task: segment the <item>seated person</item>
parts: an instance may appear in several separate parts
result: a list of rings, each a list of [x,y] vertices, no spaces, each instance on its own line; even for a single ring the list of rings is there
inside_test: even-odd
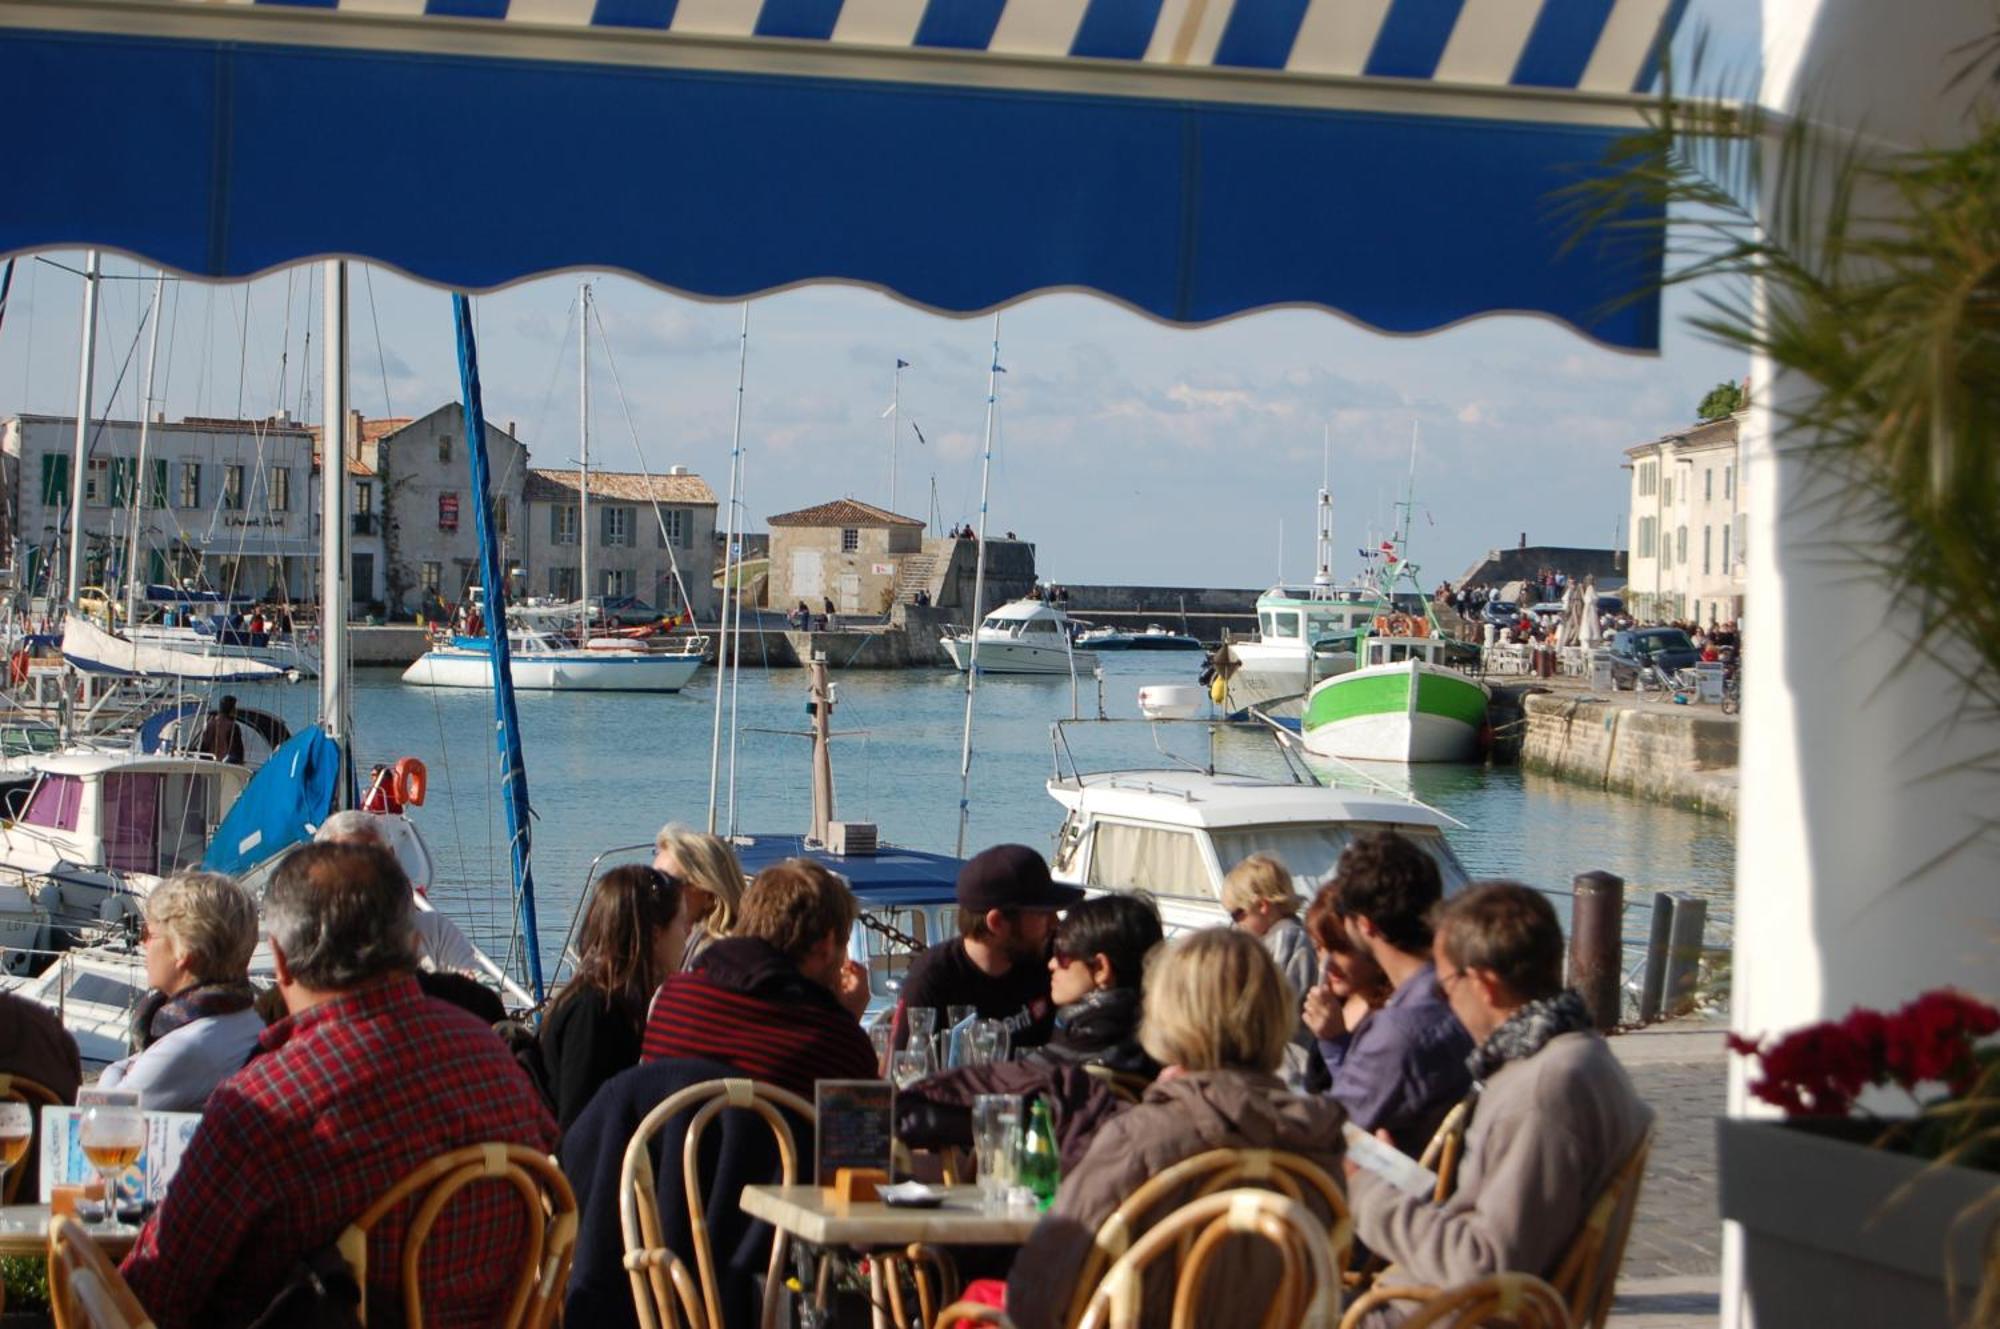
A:
[[[1478,1044],[1471,1070],[1482,1088],[1466,1139],[1455,1191],[1442,1205],[1400,1192],[1371,1174],[1349,1168],[1350,1200],[1361,1242],[1396,1265],[1398,1282],[1450,1287],[1508,1270],[1549,1277],[1596,1199],[1648,1132],[1652,1117],[1603,1039],[1594,1029],[1581,996],[1562,987],[1565,939],[1548,898],[1517,882],[1485,882],[1466,889],[1439,910],[1435,946],[1437,973],[1453,1009]],[[1397,1323],[1406,1307],[1390,1307],[1368,1321],[1371,1327]]]
[[[974,1006],[980,1018],[1007,1020],[1014,1049],[1045,1044],[1054,1028],[1047,954],[1057,912],[1083,899],[1082,889],[1053,882],[1044,857],[1030,847],[1013,843],[990,847],[968,860],[955,883],[960,936],[931,946],[909,967],[896,1013],[896,1046],[906,1043],[906,1014],[910,1009],[935,1008],[940,1029],[950,1006]]]
[[[612,870],[596,881],[578,933],[575,974],[556,996],[541,1025],[541,1054],[555,1092],[557,1123],[567,1131],[602,1083],[639,1063],[649,1001],[661,982],[678,968],[689,930],[689,895],[679,879],[647,865],[625,865]]]
[[[452,920],[428,905],[428,900],[413,907],[412,918],[418,937],[419,967],[430,970],[477,973],[480,968],[477,950]],[[351,810],[334,813],[316,831],[313,842],[353,844],[391,848],[371,813]],[[423,886],[413,886],[413,894],[423,895]]]
[[[248,980],[248,966],[257,941],[258,918],[254,901],[233,879],[219,873],[187,872],[167,878],[145,900],[145,970],[150,989],[140,1001],[133,1017],[134,1055],[112,1063],[103,1072],[97,1087],[138,1091],[143,1109],[199,1113],[218,1084],[243,1067],[255,1048],[265,1024],[253,1007],[256,994]]]
[[[58,1016],[46,1007],[12,993],[0,992],[0,1073],[27,1078],[52,1092],[62,1104],[73,1104],[82,1076],[80,1053],[74,1038],[63,1026]],[[16,1196],[31,1201],[37,1194],[38,1149],[32,1149],[0,1182]]]
[[[684,950],[674,968],[688,969],[713,940],[731,934],[747,879],[733,849],[725,839],[670,823],[657,833],[652,867],[681,882],[683,891],[689,896],[688,913],[692,920]]]
[[[1304,927],[1314,946],[1321,978],[1306,995],[1302,1020],[1309,1030],[1326,1019],[1325,1004],[1339,1007],[1341,1023],[1350,1031],[1358,1030],[1364,1020],[1385,1004],[1394,987],[1368,952],[1356,946],[1338,912],[1339,886],[1332,884],[1321,887],[1305,910]],[[1307,1073],[1313,1092],[1326,1092],[1331,1078],[1315,1044]]]
[[[735,932],[710,944],[691,971],[668,974],[654,998],[643,1041],[643,1060],[708,1058],[812,1100],[818,1079],[876,1079],[877,1060],[872,1042],[858,1022],[871,996],[865,969],[845,955],[859,905],[846,885],[826,868],[808,859],[789,859],[762,870],[744,892]]]
[[[505,1141],[547,1154],[558,1134],[529,1080],[488,1027],[449,1005],[425,998],[417,986],[412,888],[400,865],[385,849],[323,843],[297,849],[279,864],[266,891],[263,914],[277,980],[290,1013],[260,1038],[261,1054],[215,1090],[165,1199],[143,1227],[122,1271],[160,1329],[238,1329],[259,1318],[305,1256],[326,1247],[379,1196],[423,1163],[460,1146]],[[421,1270],[426,1324],[463,1327],[496,1323],[514,1283],[509,1253],[526,1241],[516,1194],[498,1182],[476,1182],[447,1206],[426,1244]],[[368,1247],[370,1321],[401,1322],[403,1221],[377,1226]]]
[[[1387,977],[1393,989],[1382,1008],[1350,1028],[1339,1005],[1316,1002],[1310,1024],[1331,1077],[1330,1094],[1359,1126],[1369,1131],[1387,1130],[1397,1147],[1414,1156],[1420,1154],[1439,1124],[1471,1087],[1465,1061],[1473,1045],[1446,1002],[1432,967],[1429,913],[1442,897],[1441,879],[1435,861],[1415,844],[1390,830],[1361,835],[1344,849],[1336,869],[1337,909],[1349,937]]]
[[[1261,940],[1295,993],[1302,997],[1313,990],[1319,978],[1314,945],[1297,916],[1299,903],[1291,873],[1277,857],[1260,853],[1249,856],[1230,869],[1224,880],[1221,901],[1234,924]],[[1293,1089],[1304,1088],[1314,1039],[1302,1021],[1295,1029],[1283,1076]]]
[[[1241,931],[1213,929],[1187,934],[1157,950],[1146,972],[1141,1041],[1165,1068],[1141,1101],[1101,1128],[1080,1165],[1063,1176],[1054,1204],[1020,1252],[1006,1288],[1006,1310],[1020,1329],[1046,1329],[1063,1323],[1093,1238],[1106,1218],[1145,1181],[1177,1162],[1217,1148],[1266,1148],[1298,1153],[1339,1177],[1344,1114],[1336,1102],[1290,1093],[1277,1076],[1296,1016],[1297,1000],[1259,942]],[[1269,1305],[1243,1296],[1231,1307],[1206,1307],[1196,1321],[1208,1329],[1261,1324]],[[1165,1286],[1148,1281],[1148,1324],[1166,1324],[1172,1301],[1172,1261],[1155,1266]],[[1255,1287],[1262,1261],[1240,1270],[1226,1257],[1217,1286]],[[1155,1215],[1170,1212],[1175,1200],[1168,1196]]]

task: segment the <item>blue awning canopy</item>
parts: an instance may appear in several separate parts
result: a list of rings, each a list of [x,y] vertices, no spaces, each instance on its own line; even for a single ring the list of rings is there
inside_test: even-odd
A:
[[[616,269],[697,298],[734,299],[806,282],[854,282],[948,314],[973,314],[1045,290],[1091,290],[1165,321],[1196,324],[1276,305],[1322,306],[1389,333],[1422,333],[1490,312],[1542,313],[1616,348],[1657,347],[1659,252],[1643,228],[1607,231],[1574,248],[1554,193],[1596,172],[1610,143],[1640,124],[1656,60],[1683,0],[337,0],[245,4],[182,0],[0,0],[0,105],[14,125],[0,252],[95,244],[199,277],[240,278],[317,256],[365,257],[439,285],[483,290],[562,268]]]

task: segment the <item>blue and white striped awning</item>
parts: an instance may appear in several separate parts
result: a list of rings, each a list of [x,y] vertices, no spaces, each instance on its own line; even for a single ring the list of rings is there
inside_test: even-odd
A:
[[[1595,172],[1615,137],[1639,125],[1659,54],[1684,0],[270,0],[0,0],[0,97],[12,134],[0,251],[94,243],[200,276],[240,277],[320,255],[367,257],[445,286],[485,289],[558,268],[617,268],[692,296],[728,299],[815,280],[871,285],[940,311],[969,314],[1046,289],[1091,289],[1167,321],[1198,323],[1275,305],[1321,305],[1387,331],[1420,333],[1493,311],[1541,312],[1616,347],[1657,345],[1657,300],[1629,298],[1657,282],[1660,257],[1641,229],[1573,246],[1553,193]]]

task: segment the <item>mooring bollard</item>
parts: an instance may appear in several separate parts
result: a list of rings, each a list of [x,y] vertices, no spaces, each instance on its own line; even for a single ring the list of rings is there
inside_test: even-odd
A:
[[[1673,895],[1671,935],[1668,946],[1663,988],[1665,1012],[1669,1017],[1685,1014],[1693,1006],[1705,932],[1706,902],[1698,896],[1678,892]]]
[[[1645,957],[1638,1012],[1640,1024],[1648,1024],[1660,1018],[1668,953],[1671,943],[1673,898],[1668,892],[1655,892],[1653,896],[1649,939]]]
[[[1578,875],[1573,882],[1574,895],[1569,964],[1569,984],[1581,993],[1599,1031],[1614,1029],[1621,1015],[1623,878],[1601,870]]]

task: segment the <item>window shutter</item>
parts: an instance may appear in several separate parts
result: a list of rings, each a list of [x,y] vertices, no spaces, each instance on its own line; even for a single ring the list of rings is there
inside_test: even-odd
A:
[[[552,503],[549,510],[550,522],[549,540],[552,545],[561,543],[562,511],[562,505],[558,503]]]
[[[152,463],[153,473],[149,505],[156,509],[164,509],[167,505],[168,475],[168,461],[156,458]]]
[[[49,453],[42,456],[42,484],[43,502],[45,506],[60,507],[67,504],[69,485],[68,469],[69,457],[59,453]]]

